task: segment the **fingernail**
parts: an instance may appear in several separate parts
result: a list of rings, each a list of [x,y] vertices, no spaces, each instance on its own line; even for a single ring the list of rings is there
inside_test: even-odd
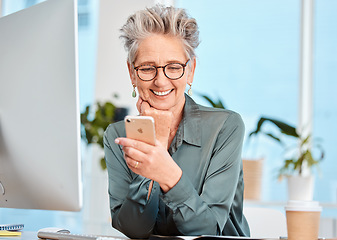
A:
[[[120,140],[119,142],[119,139],[115,139],[115,143],[118,144],[119,144]]]

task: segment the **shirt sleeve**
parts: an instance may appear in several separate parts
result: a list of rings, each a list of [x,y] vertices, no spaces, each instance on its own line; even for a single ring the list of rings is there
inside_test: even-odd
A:
[[[147,238],[152,232],[157,216],[160,189],[156,182],[153,186],[149,199],[147,199],[148,191],[150,180],[134,173],[128,168],[124,159],[122,150],[120,146],[114,143],[114,139],[118,137],[117,131],[114,127],[114,125],[110,125],[105,132],[104,137],[104,149],[109,179],[109,188],[110,206],[112,221],[112,226],[126,235],[131,238]]]
[[[242,192],[238,195],[243,195],[243,189],[238,189],[238,185],[242,164],[241,155],[244,132],[244,124],[239,114],[231,113],[218,132],[217,136],[215,137],[211,157],[205,179],[199,180],[204,182],[202,188],[201,194],[197,192],[190,180],[187,176],[183,174],[179,182],[169,191],[161,196],[162,199],[173,212],[173,217],[178,230],[184,235],[221,235],[224,229],[226,222],[229,221],[232,206],[241,206],[241,216],[242,214],[242,199],[237,200],[235,197],[237,190]],[[210,141],[208,139],[203,141]]]

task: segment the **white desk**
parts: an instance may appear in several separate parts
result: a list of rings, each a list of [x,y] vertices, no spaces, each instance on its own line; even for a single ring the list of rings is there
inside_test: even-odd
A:
[[[37,237],[37,232],[22,231],[22,235],[20,236],[12,236],[0,237],[0,240],[42,240]],[[331,238],[329,239],[324,239],[327,240],[337,240],[337,238]],[[268,240],[280,240],[278,239],[273,239],[269,238]],[[186,239],[189,239],[189,237],[186,237]],[[239,239],[241,238],[236,238]],[[221,239],[220,237],[219,239]],[[225,238],[223,239],[225,240]]]
[[[38,240],[39,238],[37,236],[37,232],[22,231],[22,232],[21,236],[3,236],[5,237],[0,236],[0,240]]]

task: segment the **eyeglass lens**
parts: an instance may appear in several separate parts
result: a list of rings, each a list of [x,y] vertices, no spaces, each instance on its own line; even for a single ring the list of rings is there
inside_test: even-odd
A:
[[[184,73],[184,67],[182,64],[176,63],[170,63],[172,64],[168,64],[163,67],[157,67],[149,65],[147,66],[142,66],[138,67],[137,71],[138,75],[139,78],[145,81],[147,81],[151,80],[155,78],[157,74],[157,68],[163,68],[164,73],[166,77],[173,80],[178,79],[182,77]]]

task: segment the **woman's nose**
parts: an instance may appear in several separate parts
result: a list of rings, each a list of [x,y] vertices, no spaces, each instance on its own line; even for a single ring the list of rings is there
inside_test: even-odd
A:
[[[169,81],[171,80],[165,76],[167,75],[164,74],[164,68],[160,67],[162,68],[157,68],[157,75],[154,80],[155,85],[160,86],[160,85],[164,85]]]

